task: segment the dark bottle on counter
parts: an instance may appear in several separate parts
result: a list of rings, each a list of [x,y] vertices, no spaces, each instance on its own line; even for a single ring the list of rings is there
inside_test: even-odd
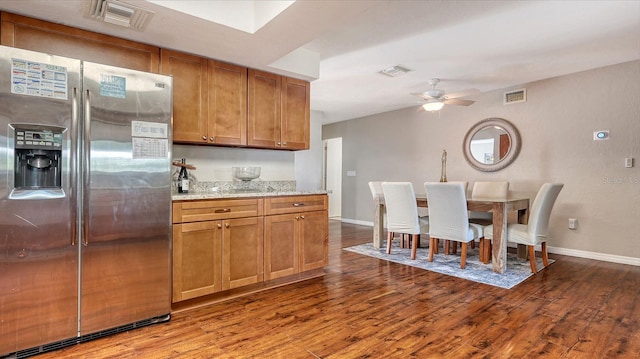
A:
[[[178,192],[181,193],[188,193],[189,189],[189,181],[187,169],[186,167],[182,166],[179,173],[178,180]],[[182,157],[181,162],[184,166],[186,160]]]

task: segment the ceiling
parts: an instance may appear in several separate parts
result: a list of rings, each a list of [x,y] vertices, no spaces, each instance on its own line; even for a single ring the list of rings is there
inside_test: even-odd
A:
[[[438,88],[450,93],[475,88],[484,92],[609,65],[640,59],[640,0],[617,1],[478,1],[428,0],[420,1],[344,0],[340,1],[302,0],[278,6],[279,1],[180,1],[181,11],[172,10],[168,0],[120,0],[155,12],[144,32],[100,22],[84,16],[89,0],[1,0],[0,10],[16,13],[93,31],[196,54],[311,81],[311,109],[322,112],[325,124],[418,105],[421,100],[409,93],[427,91],[429,78],[441,78]],[[387,77],[377,72],[398,64],[413,70],[398,77]],[[261,14],[272,4],[282,11],[269,22]],[[233,21],[247,22],[246,18],[252,19],[243,30],[232,25]],[[201,14],[224,14],[227,22]],[[195,11],[189,11],[184,4],[191,6]]]

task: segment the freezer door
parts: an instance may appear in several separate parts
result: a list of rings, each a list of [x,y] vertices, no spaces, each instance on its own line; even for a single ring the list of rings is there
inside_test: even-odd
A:
[[[171,77],[83,62],[85,129],[83,146],[85,162],[84,190],[82,234],[81,295],[81,334],[83,335],[170,313],[170,256],[171,228],[170,209],[171,203],[170,180],[172,92]]]
[[[78,246],[74,245],[76,198],[73,174],[76,139],[72,134],[77,130],[77,106],[80,83],[80,61],[65,58],[0,46],[0,356],[17,351],[78,336]],[[38,124],[62,129],[62,141],[58,143],[61,148],[60,185],[52,197],[47,189],[25,191],[19,196],[12,197],[16,180],[15,146],[21,136],[16,136],[16,129]]]

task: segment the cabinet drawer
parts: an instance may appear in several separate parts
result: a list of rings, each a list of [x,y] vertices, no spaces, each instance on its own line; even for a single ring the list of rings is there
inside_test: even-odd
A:
[[[250,198],[248,199],[235,199],[213,200],[202,200],[179,202],[173,204],[173,223],[193,222],[214,220],[235,218],[263,216],[263,199],[259,198]]]
[[[305,212],[309,211],[328,210],[328,195],[307,195],[305,196],[290,196],[267,198],[265,200],[265,215],[283,214]]]

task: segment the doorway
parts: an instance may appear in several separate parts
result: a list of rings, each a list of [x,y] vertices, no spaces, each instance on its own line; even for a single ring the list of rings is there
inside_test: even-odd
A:
[[[332,139],[323,140],[323,189],[327,191],[329,200],[329,204],[328,215],[330,219],[341,219],[342,181],[342,138],[334,138]]]

